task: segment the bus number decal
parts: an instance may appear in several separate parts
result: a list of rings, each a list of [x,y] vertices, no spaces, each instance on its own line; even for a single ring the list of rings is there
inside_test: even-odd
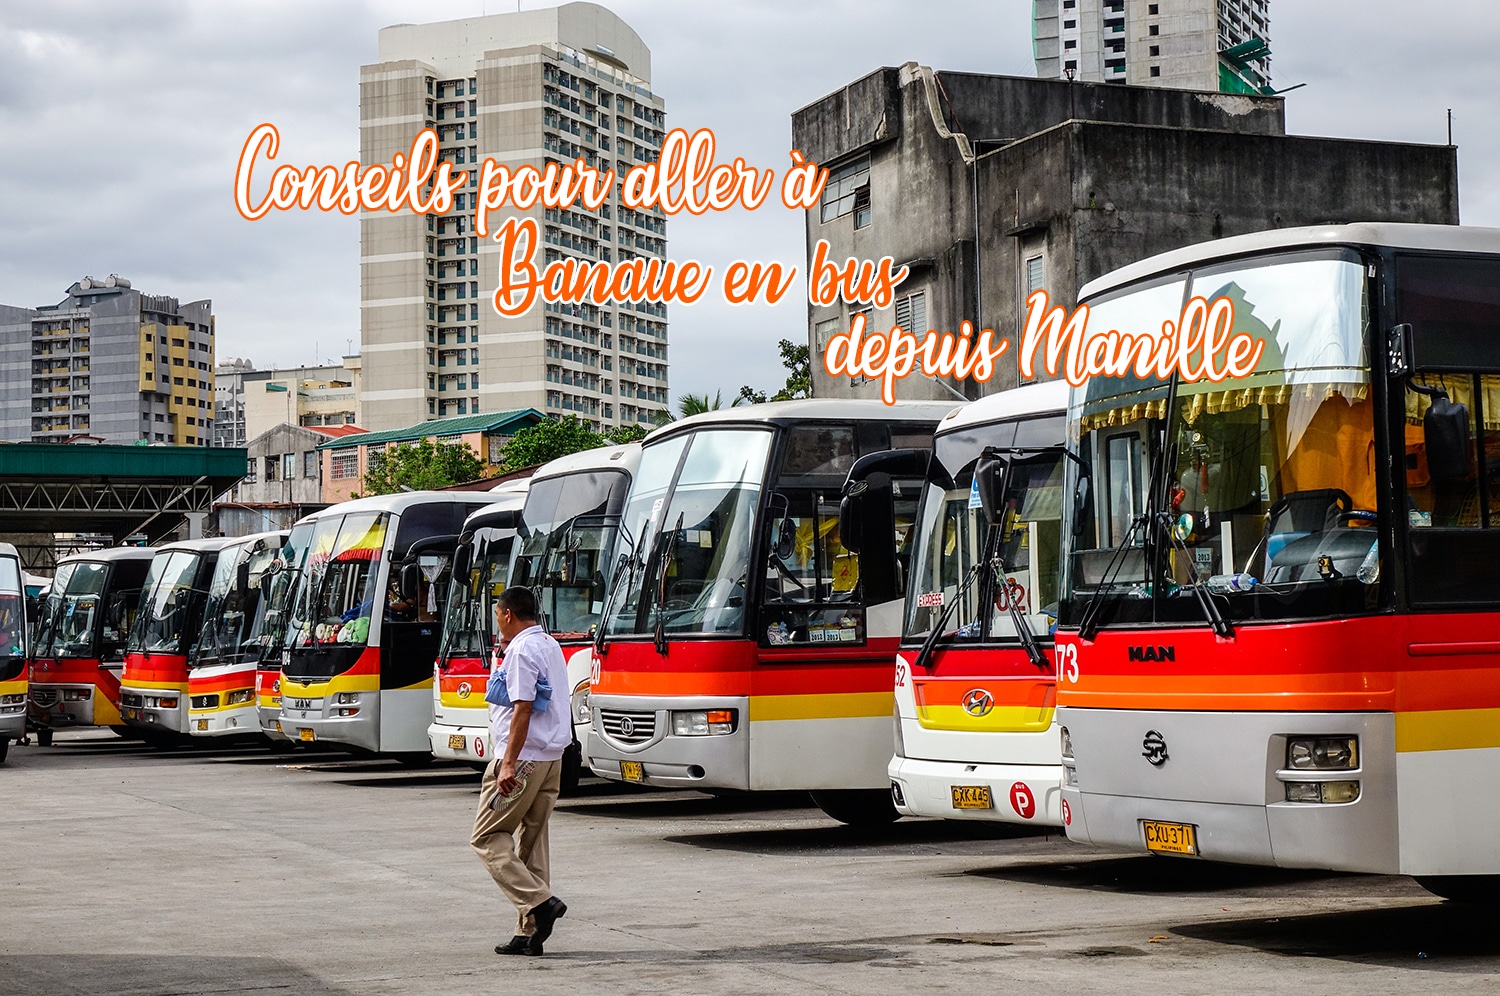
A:
[[[895,687],[900,688],[906,686],[908,671],[908,666],[904,659],[898,658],[895,667]]]
[[[1064,644],[1057,647],[1056,655],[1057,665],[1057,681],[1062,682],[1076,683],[1079,678],[1078,649],[1075,644]]]

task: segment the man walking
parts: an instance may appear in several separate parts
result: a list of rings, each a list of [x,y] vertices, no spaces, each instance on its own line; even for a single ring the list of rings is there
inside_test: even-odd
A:
[[[480,800],[471,844],[498,885],[516,907],[519,917],[514,937],[495,948],[497,953],[540,955],[557,919],[565,914],[567,906],[550,891],[548,825],[559,791],[563,753],[572,738],[566,666],[559,644],[537,623],[538,612],[534,593],[524,586],[507,587],[497,599],[495,613],[504,659],[492,673],[488,700],[494,754],[482,778]]]

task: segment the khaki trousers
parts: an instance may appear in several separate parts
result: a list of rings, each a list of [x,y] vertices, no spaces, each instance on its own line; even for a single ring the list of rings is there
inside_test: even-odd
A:
[[[562,764],[561,760],[537,762],[520,794],[515,799],[490,807],[499,794],[497,777],[501,759],[497,756],[491,760],[482,777],[480,798],[471,844],[493,878],[518,911],[517,936],[530,936],[536,927],[528,911],[550,898],[548,824],[559,793]]]

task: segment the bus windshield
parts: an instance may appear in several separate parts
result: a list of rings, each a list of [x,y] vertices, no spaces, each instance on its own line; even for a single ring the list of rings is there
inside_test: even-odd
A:
[[[271,575],[260,626],[249,637],[259,648],[256,655],[262,669],[280,666],[278,655],[286,640],[288,629],[296,625],[288,609],[293,604],[292,597],[306,557],[314,528],[311,523],[303,522],[293,526],[286,542],[267,568]]]
[[[198,634],[188,632],[190,619],[199,594],[193,587],[199,567],[201,555],[190,551],[174,550],[165,555],[159,554],[153,559],[143,589],[141,607],[131,633],[128,650],[132,652],[183,654],[184,637],[194,637]]]
[[[659,624],[666,634],[743,634],[753,528],[774,433],[768,428],[706,428],[672,437],[644,448],[623,520],[624,533],[633,544],[611,603],[606,631],[612,635],[651,634]]]
[[[72,562],[58,565],[51,588],[42,606],[35,633],[34,652],[37,657],[87,657],[91,655],[93,640],[93,621],[97,614],[108,571],[106,565]],[[75,582],[75,574],[83,574]]]
[[[564,475],[533,483],[528,493],[518,533],[519,540],[510,577],[511,583],[536,587],[548,630],[558,635],[582,636],[588,634],[602,611],[618,523],[618,516],[630,484],[630,476],[616,470]]]
[[[275,546],[250,551],[241,547],[227,549],[220,554],[209,589],[203,634],[196,663],[200,666],[258,660],[262,648],[258,640],[264,621],[265,601],[262,597],[261,580],[280,552]],[[248,585],[241,591],[238,582],[241,564],[248,568]]]
[[[10,658],[24,658],[26,650],[25,596],[19,561],[14,556],[0,557],[0,661]]]
[[[982,425],[938,436],[923,496],[907,596],[905,638],[921,641],[951,606],[943,634],[961,641],[1012,640],[1019,638],[1009,606],[1013,599],[1034,635],[1048,634],[1056,622],[1061,519],[1063,419],[1059,416]],[[1007,519],[997,532],[989,527],[973,487],[975,469],[986,448],[1023,451],[1014,459],[1003,501]],[[1008,571],[1003,586],[993,570],[975,566],[991,564],[997,555]]]
[[[353,513],[321,517],[314,524],[306,564],[298,583],[296,628],[289,640],[293,650],[332,645],[362,647],[368,643],[372,614],[377,604],[384,604],[383,593],[378,589],[390,517],[388,513]]]
[[[495,527],[480,527],[471,542],[474,553],[467,577],[453,579],[444,627],[445,645],[441,655],[445,658],[487,658],[493,646],[493,601],[504,590],[511,563],[514,531]]]
[[[1068,465],[1065,484],[1070,510],[1065,519],[1064,616],[1074,623],[1096,596],[1107,620],[1207,623],[1199,594],[1208,589],[1226,616],[1244,619],[1318,616],[1370,610],[1378,595],[1381,550],[1376,529],[1375,426],[1366,341],[1369,310],[1364,263],[1349,250],[1324,250],[1201,268],[1184,281],[1180,276],[1130,288],[1090,303],[1089,335],[1151,329],[1176,316],[1187,297],[1228,298],[1234,303],[1233,331],[1262,339],[1265,350],[1251,376],[1213,384],[1097,376],[1070,395],[1069,436],[1084,470]]]

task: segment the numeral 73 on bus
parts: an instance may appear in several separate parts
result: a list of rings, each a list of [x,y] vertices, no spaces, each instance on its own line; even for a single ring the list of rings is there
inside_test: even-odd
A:
[[[1079,676],[1078,653],[1078,647],[1073,644],[1063,644],[1056,647],[1057,682],[1077,683]]]

